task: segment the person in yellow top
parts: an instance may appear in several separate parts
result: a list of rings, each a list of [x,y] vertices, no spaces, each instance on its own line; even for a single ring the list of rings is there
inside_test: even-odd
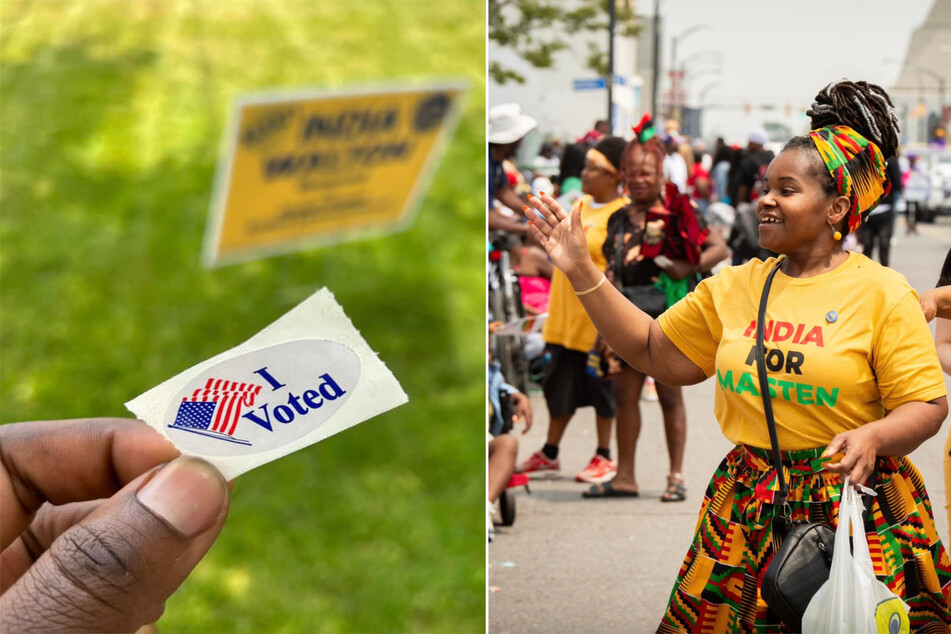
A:
[[[587,466],[576,476],[576,480],[594,483],[610,480],[616,474],[616,464],[610,458],[610,439],[616,408],[609,381],[588,372],[588,357],[597,337],[597,331],[563,273],[556,269],[551,282],[548,315],[542,334],[550,360],[543,381],[544,393],[549,412],[549,425],[545,444],[518,467],[519,473],[560,470],[558,455],[560,442],[569,422],[579,407],[595,406],[597,433],[596,453]],[[614,212],[628,204],[629,200],[619,194],[620,162],[626,142],[619,137],[607,136],[587,152],[582,176],[582,190],[587,194],[575,203],[588,255],[603,268],[605,264],[602,248],[607,232],[607,220]]]
[[[670,385],[694,384],[714,375],[715,413],[725,436],[737,445],[720,464],[706,492],[694,538],[673,589],[658,632],[789,631],[762,599],[759,583],[773,556],[773,519],[782,514],[753,353],[758,306],[766,277],[778,265],[764,319],[767,377],[784,465],[788,463],[791,518],[836,525],[843,477],[875,489],[864,526],[876,576],[908,605],[912,631],[948,631],[951,563],[936,531],[930,502],[920,475],[906,455],[938,431],[949,409],[941,369],[916,293],[902,276],[842,247],[842,237],[855,230],[887,191],[885,161],[897,151],[898,128],[889,96],[878,85],[843,80],[822,89],[811,108],[812,133],[792,139],[769,166],[757,209],[760,246],[782,255],[764,262],[756,259],[709,278],[655,321],[631,304],[609,284],[587,253],[577,213],[569,214],[548,196],[533,201],[532,230],[569,281],[606,342],[632,366]]]

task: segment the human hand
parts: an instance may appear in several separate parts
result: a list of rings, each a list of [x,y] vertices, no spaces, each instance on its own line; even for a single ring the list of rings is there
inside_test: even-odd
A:
[[[695,267],[685,260],[673,260],[667,267],[662,266],[661,268],[665,271],[672,280],[681,280],[695,273]],[[656,263],[659,258],[655,258]]]
[[[833,462],[826,463],[824,467],[827,471],[844,475],[848,475],[852,485],[864,485],[868,477],[873,471],[877,455],[878,445],[871,428],[866,425],[860,428],[837,434],[832,440],[822,455],[823,458],[832,458]],[[836,459],[835,454],[841,454],[841,458]]]
[[[547,252],[555,266],[567,275],[591,262],[587,241],[581,221],[581,200],[570,215],[551,196],[542,193],[539,197],[531,196],[529,200],[530,207],[523,207],[523,211],[528,219],[532,234]]]
[[[937,315],[938,305],[938,297],[939,289],[930,289],[930,290],[922,292],[919,297],[921,308],[925,316],[926,321],[929,322],[933,320]]]
[[[533,420],[533,415],[529,397],[523,393],[519,392],[511,393],[511,397],[514,401],[516,413],[512,422],[516,423],[518,419],[522,419],[525,423],[525,427],[522,433],[526,434],[531,428]]]
[[[0,607],[5,631],[132,631],[161,617],[165,602],[205,554],[221,530],[229,507],[229,488],[220,473],[209,464],[196,458],[180,457],[171,444],[142,422],[122,419],[33,422],[0,426]]]

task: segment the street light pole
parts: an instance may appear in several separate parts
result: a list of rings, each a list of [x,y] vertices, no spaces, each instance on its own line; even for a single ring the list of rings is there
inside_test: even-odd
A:
[[[693,79],[706,73],[710,73],[718,75],[722,73],[722,69],[718,66],[713,67],[703,67],[690,78]],[[683,83],[683,92],[685,96],[685,103],[689,95],[687,88],[687,78],[685,66],[681,66],[681,75]],[[686,126],[686,115],[685,110],[681,109],[680,123],[682,131]]]
[[[658,115],[657,110],[660,67],[659,49],[660,47],[660,8],[661,0],[655,0],[655,7],[653,27],[653,61],[651,100],[651,116],[656,118]]]
[[[616,18],[616,0],[608,0],[609,10],[609,34],[608,61],[607,94],[607,119],[613,135],[614,129],[613,86],[614,80],[614,38]]]
[[[699,58],[705,61],[719,64],[723,62],[722,52],[711,49],[705,49],[692,54],[681,63],[683,67],[690,65]]]
[[[678,42],[682,40],[689,35],[701,30],[711,28],[710,24],[697,24],[685,30],[678,35],[672,37],[671,50],[671,63],[670,68],[671,72],[676,73],[677,71],[676,54]],[[670,115],[679,122],[682,122],[683,114],[682,115],[683,105],[679,101],[674,93],[674,88],[679,83],[674,81],[672,76],[671,87],[671,98],[677,105],[671,104],[671,110]]]
[[[699,129],[697,131],[697,136],[702,138],[703,132],[703,121],[705,112],[707,95],[712,89],[722,84],[718,81],[715,81],[703,87],[704,88],[699,92],[698,111],[699,109],[698,118]]]

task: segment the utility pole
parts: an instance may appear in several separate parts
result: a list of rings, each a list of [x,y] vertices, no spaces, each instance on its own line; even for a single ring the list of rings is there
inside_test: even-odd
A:
[[[655,0],[655,9],[653,21],[653,64],[652,79],[651,102],[651,114],[657,122],[658,113],[657,111],[660,68],[660,8],[661,0]]]
[[[616,19],[616,0],[608,0],[609,10],[609,31],[608,64],[608,75],[606,84],[607,88],[607,119],[613,135],[614,132],[613,86],[614,80],[614,38]]]

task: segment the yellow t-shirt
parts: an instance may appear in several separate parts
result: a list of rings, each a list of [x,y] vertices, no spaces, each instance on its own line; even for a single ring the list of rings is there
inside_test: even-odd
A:
[[[556,268],[552,277],[549,300],[548,317],[542,331],[544,342],[562,345],[566,348],[586,352],[591,349],[597,336],[597,331],[574,292],[566,276]],[[610,215],[630,202],[627,197],[620,197],[611,202],[599,206],[592,201],[591,195],[586,195],[574,204],[583,203],[581,218],[586,235],[589,252],[595,264],[600,270],[604,270],[606,263],[602,248],[607,235],[607,222]]]
[[[901,274],[852,252],[846,261],[834,270],[812,278],[791,278],[779,270],[773,280],[764,324],[767,369],[780,449],[793,450],[825,446],[836,434],[882,418],[885,412],[907,402],[932,400],[947,394],[936,351],[916,293]],[[761,398],[754,355],[755,325],[762,288],[777,259],[757,260],[724,270],[699,284],[696,290],[660,316],[659,325],[671,341],[709,377],[715,375],[715,415],[726,437],[734,443],[769,449],[770,441]]]

